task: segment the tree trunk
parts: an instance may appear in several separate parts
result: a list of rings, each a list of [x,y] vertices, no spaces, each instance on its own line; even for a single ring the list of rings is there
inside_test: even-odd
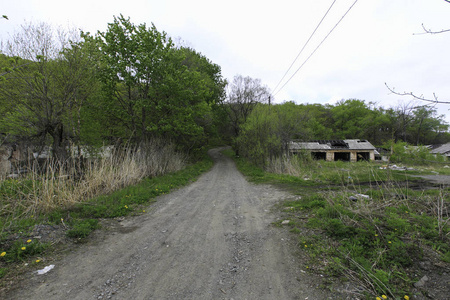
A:
[[[58,123],[49,133],[51,136],[53,140],[53,145],[52,143],[53,151],[53,155],[56,160],[61,163],[65,162],[67,158],[67,150],[65,146],[64,132],[64,128],[62,123]]]

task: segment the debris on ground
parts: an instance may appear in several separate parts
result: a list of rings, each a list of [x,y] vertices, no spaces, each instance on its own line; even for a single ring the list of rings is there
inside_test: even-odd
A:
[[[41,275],[45,274],[51,270],[56,266],[54,265],[49,265],[42,269],[37,271],[38,276],[39,275]]]

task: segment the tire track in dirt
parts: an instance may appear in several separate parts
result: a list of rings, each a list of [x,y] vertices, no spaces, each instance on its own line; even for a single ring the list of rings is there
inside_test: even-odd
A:
[[[330,295],[316,288],[320,283],[320,279],[299,270],[300,263],[292,254],[292,246],[287,232],[271,226],[275,216],[269,211],[274,204],[289,195],[270,187],[249,184],[237,170],[232,160],[222,155],[219,148],[209,152],[215,163],[214,167],[191,185],[158,198],[158,202],[150,207],[147,214],[123,220],[120,228],[103,239],[95,238],[90,242],[55,263],[55,269],[45,275],[30,274],[19,291],[8,296],[12,299],[190,299],[332,299]]]

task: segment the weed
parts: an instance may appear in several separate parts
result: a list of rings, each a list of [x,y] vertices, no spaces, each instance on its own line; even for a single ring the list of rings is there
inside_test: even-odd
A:
[[[68,237],[75,238],[84,238],[88,236],[92,231],[98,228],[99,228],[98,220],[96,219],[86,219],[75,223],[72,227],[72,229],[68,230],[66,234]]]
[[[25,242],[21,240],[17,240],[7,249],[1,250],[3,255],[0,258],[0,259],[8,263],[22,261],[26,258],[39,254],[43,253],[45,249],[50,245],[42,243],[36,240],[28,240]]]

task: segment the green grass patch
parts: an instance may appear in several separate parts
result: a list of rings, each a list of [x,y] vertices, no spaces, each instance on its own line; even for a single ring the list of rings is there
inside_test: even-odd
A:
[[[268,173],[241,158],[235,158],[237,167],[251,181],[259,183],[268,183],[284,187],[297,196],[295,200],[284,201],[282,209],[290,221],[291,232],[297,234],[299,241],[298,246],[306,252],[310,259],[308,268],[329,276],[346,277],[357,280],[365,286],[365,294],[370,299],[380,295],[388,295],[391,300],[411,294],[412,284],[421,271],[416,264],[424,259],[425,249],[432,249],[442,262],[450,263],[450,225],[448,212],[450,191],[447,187],[424,190],[413,190],[408,187],[418,179],[408,175],[427,174],[445,174],[449,168],[422,165],[411,171],[397,171],[381,168],[381,164],[374,162],[305,162],[303,174],[308,174],[308,179],[288,175]],[[281,220],[273,225],[281,226]],[[232,152],[227,153],[233,158]]]
[[[19,262],[42,253],[50,246],[46,243],[42,243],[37,240],[32,240],[30,239],[26,241],[17,240],[8,247],[8,249],[2,249],[0,253],[0,261],[7,263]]]
[[[96,219],[86,219],[76,222],[74,222],[71,229],[66,232],[66,236],[73,238],[84,238],[88,236],[92,231],[98,228],[99,228],[98,220]]]
[[[303,222],[303,227],[321,231],[322,236],[327,237],[320,243],[315,243],[316,249],[311,248],[303,236],[300,247],[308,252],[313,263],[320,264],[326,261],[325,271],[331,275],[336,275],[336,271],[340,270],[339,274],[352,274],[362,281],[366,280],[368,288],[367,295],[388,294],[392,296],[410,293],[411,283],[414,277],[410,270],[414,263],[423,260],[423,249],[420,245],[428,245],[440,256],[442,261],[449,262],[450,241],[449,236],[449,226],[438,219],[432,209],[437,201],[435,191],[410,192],[410,200],[399,201],[394,198],[383,198],[378,193],[376,198],[349,200],[349,191],[335,192],[324,192],[320,194],[306,193],[300,200],[286,202],[284,205],[291,208],[292,213],[302,220],[304,215],[309,215],[308,219]],[[302,227],[301,222],[296,222],[297,226]],[[428,201],[419,201],[424,199],[428,197]],[[302,230],[297,230],[301,236]],[[391,194],[387,191],[385,195]],[[431,201],[434,197],[435,203]]]

